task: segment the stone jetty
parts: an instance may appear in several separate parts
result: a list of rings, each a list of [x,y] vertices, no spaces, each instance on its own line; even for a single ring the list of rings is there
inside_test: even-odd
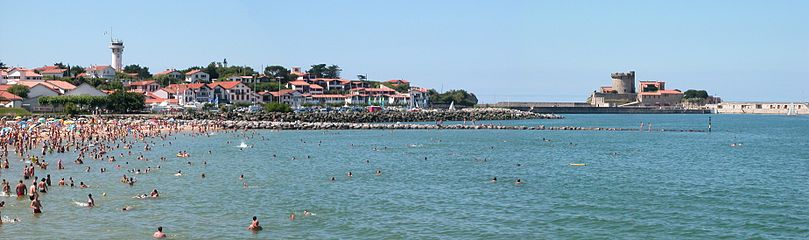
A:
[[[568,131],[640,131],[647,132],[648,130],[641,130],[638,128],[615,128],[593,127],[557,126],[515,126],[493,125],[488,124],[474,125],[453,124],[448,125],[406,123],[352,123],[330,122],[305,122],[299,121],[291,122],[269,121],[231,120],[219,121],[221,120],[177,120],[183,123],[192,124],[213,125],[229,129],[265,129],[288,130],[391,130],[395,129],[408,130],[497,130],[545,130]],[[685,129],[652,129],[652,131],[659,132],[704,132],[704,130]]]
[[[274,121],[293,122],[297,121],[306,122],[327,122],[350,123],[373,123],[396,122],[425,122],[446,121],[501,120],[546,119],[560,119],[564,117],[553,114],[543,114],[509,109],[491,108],[471,108],[456,111],[438,110],[419,111],[415,112],[403,111],[368,112],[318,112],[284,113],[273,112],[263,113],[238,113],[234,112],[218,113],[202,112],[185,114],[175,117],[179,119],[187,120],[198,119],[244,121]]]

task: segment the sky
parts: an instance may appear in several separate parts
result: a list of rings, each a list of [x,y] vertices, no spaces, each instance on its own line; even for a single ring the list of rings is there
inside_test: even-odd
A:
[[[370,80],[407,79],[417,85],[438,90],[463,89],[476,93],[481,102],[518,101],[584,101],[592,91],[610,83],[610,73],[635,70],[638,80],[663,80],[669,89],[704,89],[729,101],[809,101],[809,1],[658,1],[654,0],[636,1],[516,1],[452,1],[391,0],[381,1],[101,1],[34,1],[0,0],[4,10],[0,14],[0,60],[9,66],[36,67],[61,62],[72,65],[110,65],[109,32],[125,42],[123,63],[148,66],[153,73],[169,68],[184,69],[226,59],[230,65],[246,65],[258,69],[267,65],[308,66],[321,63],[340,65],[343,78],[355,79],[357,74],[367,74]]]

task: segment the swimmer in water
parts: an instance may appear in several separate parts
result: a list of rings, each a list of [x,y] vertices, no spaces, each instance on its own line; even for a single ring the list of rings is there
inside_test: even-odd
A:
[[[381,176],[382,174],[381,170],[376,170],[375,176],[376,175],[377,176]]]
[[[497,182],[497,178],[495,177],[494,176],[491,180],[491,183],[496,183]]]
[[[307,211],[309,210],[304,210],[304,216],[311,216],[311,212]]]
[[[181,170],[177,170],[179,171],[173,175],[178,176],[182,176],[183,174],[182,175]]]
[[[516,185],[520,185],[523,184],[523,181],[519,178],[517,178],[515,182]]]
[[[150,197],[154,198],[158,198],[159,196],[158,190],[156,188],[150,193]]]
[[[94,200],[92,196],[92,194],[88,194],[88,198],[87,207],[90,207],[91,208],[95,206],[94,204]]]
[[[352,177],[353,175],[353,174],[350,170],[347,174],[348,177]]]
[[[157,231],[153,233],[153,237],[157,239],[161,239],[166,237],[166,235],[167,234],[163,233],[163,229],[162,226],[159,226],[157,229]]]
[[[292,221],[296,220],[295,219],[295,215],[293,211],[289,216],[289,220]]]
[[[336,179],[333,175],[330,179],[331,181],[335,181]]]
[[[29,207],[33,209],[33,213],[35,214],[42,213],[41,209],[42,207],[40,200],[38,198],[34,198],[31,203]]]
[[[90,187],[86,185],[82,182],[80,182],[80,188],[83,188],[81,189],[85,188],[89,188]]]
[[[135,207],[130,206],[126,206],[121,209],[123,211],[130,211]]]
[[[253,216],[251,224],[246,228],[249,230],[254,231],[258,231],[262,230],[262,228],[259,223],[256,216]]]

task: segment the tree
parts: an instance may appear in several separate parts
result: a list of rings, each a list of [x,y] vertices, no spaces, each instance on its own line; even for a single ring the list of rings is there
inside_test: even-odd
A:
[[[383,82],[382,85],[386,86],[395,90],[398,92],[402,93],[406,93],[409,92],[409,88],[410,90],[409,84],[394,84],[387,82]]]
[[[28,94],[30,91],[30,90],[27,86],[18,84],[11,86],[8,90],[8,92],[23,98],[27,98]]]
[[[59,62],[57,63],[52,64],[60,69],[69,69],[68,67],[61,62]]]
[[[119,90],[107,96],[107,109],[111,110],[117,113],[129,113],[135,111],[142,110],[144,107],[145,98],[143,94],[136,93],[132,92],[124,92]]]
[[[291,74],[290,70],[282,66],[275,65],[273,66],[269,66],[265,67],[263,74],[269,77],[270,77],[274,80],[280,77],[281,83],[286,83],[292,81],[294,81],[298,76]]]
[[[686,91],[685,90],[683,98],[688,99],[705,99],[709,97],[709,95],[707,91],[703,90],[698,90],[690,89]]]
[[[86,72],[85,68],[77,65],[75,66],[70,67],[68,76],[69,75],[72,76],[76,76],[82,73],[84,73]]]
[[[315,77],[324,78],[339,78],[342,70],[339,66],[335,65],[328,66],[325,64],[319,64],[315,65],[312,65],[310,69],[306,72],[308,73],[315,76]]]
[[[158,75],[153,78],[159,85],[164,86],[164,87],[169,85],[170,84],[178,84],[182,82],[183,81],[182,79],[178,79],[174,77],[167,74],[162,74],[164,75]]]
[[[456,104],[466,106],[473,106],[477,104],[478,100],[473,93],[469,93],[464,90],[451,90],[444,93],[439,93],[432,89],[429,92],[431,102],[439,104],[449,104],[453,102]]]
[[[267,112],[292,112],[292,110],[290,106],[286,104],[275,102],[269,102],[271,103],[266,103],[264,106],[264,110]]]
[[[0,69],[6,69],[9,68],[5,65],[6,64],[1,61],[0,62]]]
[[[123,71],[126,73],[137,73],[139,79],[146,79],[151,77],[152,76],[150,72],[148,67],[142,67],[136,64],[133,64],[125,66]]]
[[[218,79],[219,77],[218,70],[218,64],[215,62],[211,62],[203,71],[209,74],[210,79]]]

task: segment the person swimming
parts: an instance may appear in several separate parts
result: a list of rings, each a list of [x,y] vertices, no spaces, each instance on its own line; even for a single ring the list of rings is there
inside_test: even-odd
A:
[[[183,174],[182,175],[181,170],[177,170],[179,171],[173,175],[178,176],[182,176]]]
[[[92,194],[88,194],[88,198],[87,207],[90,207],[91,208],[95,206],[93,196],[92,198]]]
[[[130,211],[135,207],[130,206],[126,206],[122,208],[121,211]]]
[[[150,194],[150,197],[154,198],[158,198],[159,196],[158,190],[155,187],[155,190],[154,188]]]
[[[254,231],[258,231],[262,230],[262,228],[259,223],[256,216],[253,216],[251,224],[246,228],[249,230]]]
[[[492,178],[491,181],[492,183],[496,183],[497,181],[497,180],[496,176]]]
[[[163,231],[162,225],[157,228],[157,231],[153,233],[153,237],[159,239],[165,238],[166,236],[166,235]]]
[[[523,181],[519,178],[517,178],[515,182],[516,186],[517,185],[523,184]]]
[[[381,170],[376,170],[375,175],[377,176],[381,176],[382,174]]]

